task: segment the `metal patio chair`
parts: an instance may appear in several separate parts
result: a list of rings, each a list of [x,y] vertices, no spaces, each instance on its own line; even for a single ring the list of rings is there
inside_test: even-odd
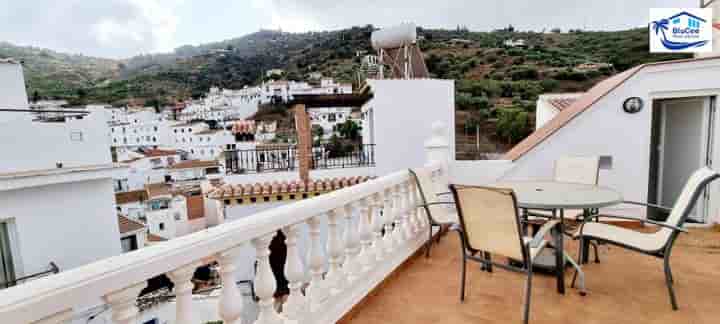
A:
[[[426,244],[426,257],[429,257],[432,243],[433,227],[443,228],[441,226],[450,226],[457,223],[457,214],[446,208],[455,204],[453,201],[441,198],[443,196],[450,197],[450,191],[437,193],[437,187],[432,179],[431,171],[427,168],[417,168],[408,170],[416,181],[417,187],[420,195],[421,203],[418,207],[423,208],[428,218],[429,226],[428,240]]]
[[[533,260],[548,243],[543,237],[551,230],[555,230],[555,235],[561,235],[558,231],[559,220],[550,220],[544,224],[532,238],[524,236],[521,227],[521,220],[518,212],[515,194],[513,190],[471,186],[459,186],[451,185],[450,188],[455,199],[460,223],[451,228],[459,233],[462,247],[462,266],[460,299],[464,302],[465,294],[466,268],[466,260],[480,262],[488,272],[492,272],[492,267],[495,266],[512,271],[521,272],[527,274],[523,318],[523,322],[528,324],[531,293]],[[520,261],[523,266],[517,267],[492,261],[491,253]]]
[[[636,202],[624,202],[664,210],[670,213],[665,222],[661,222],[631,217],[608,215],[602,215],[602,217],[631,220],[635,220],[656,225],[661,228],[655,233],[644,233],[617,226],[595,222],[586,222],[591,216],[587,217],[578,231],[577,236],[580,240],[580,262],[585,262],[588,248],[587,244],[592,241],[603,242],[648,255],[663,259],[666,282],[673,311],[678,309],[676,298],[673,287],[674,281],[670,265],[670,257],[672,248],[679,233],[688,231],[682,227],[707,185],[720,176],[717,172],[707,167],[703,167],[691,175],[672,209],[656,205]]]

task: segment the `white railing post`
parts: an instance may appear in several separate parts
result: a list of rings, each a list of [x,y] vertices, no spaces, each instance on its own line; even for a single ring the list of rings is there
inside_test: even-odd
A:
[[[136,301],[140,293],[146,286],[146,282],[142,282],[134,285],[108,294],[103,296],[103,300],[110,305],[110,309],[112,313],[112,319],[115,324],[134,324],[138,322],[138,309],[136,305]]]
[[[269,246],[276,233],[275,232],[253,239],[252,242],[256,250],[256,254],[258,265],[257,274],[255,280],[255,287],[256,293],[259,299],[259,313],[255,324],[278,324],[284,322],[283,318],[279,315],[274,307],[274,294],[277,287],[276,280],[273,275],[269,259],[270,251]]]
[[[309,264],[311,276],[311,281],[307,289],[307,294],[310,300],[312,311],[319,305],[325,302],[328,297],[328,282],[322,279],[325,271],[325,254],[320,235],[321,231],[320,227],[321,221],[321,216],[316,216],[306,220],[309,228],[310,244]],[[329,241],[330,232],[327,236]]]
[[[415,220],[417,227],[417,232],[421,233],[425,227],[425,218],[423,218],[421,212],[421,208],[418,208],[419,201],[419,194],[417,184],[415,181],[410,181],[410,189],[411,211],[411,215]]]
[[[372,249],[374,258],[376,262],[381,262],[384,258],[382,236],[382,231],[384,224],[382,215],[381,211],[383,204],[383,200],[382,195],[379,191],[372,196],[371,206],[372,206],[370,213],[371,221],[371,226],[373,234],[372,243]]]
[[[391,187],[385,190],[383,211],[384,229],[383,246],[385,250],[385,255],[390,255],[394,250],[395,245],[394,242],[394,238],[393,225],[395,212],[394,209],[394,199]]]
[[[351,203],[344,206],[346,224],[344,242],[345,240],[345,260],[343,264],[343,269],[348,282],[351,283],[357,279],[359,275],[359,264],[357,256],[359,251],[359,240],[354,219],[354,212],[356,208],[355,203]]]
[[[343,260],[344,246],[344,242],[342,241],[340,223],[341,218],[340,209],[328,211],[328,238],[329,268],[326,278],[332,294],[336,294],[343,290],[343,286],[344,272],[341,266]]]
[[[69,323],[73,316],[73,312],[72,309],[67,309],[69,310],[62,311],[55,314],[36,321],[31,324],[50,324]]]
[[[400,186],[400,198],[402,207],[400,217],[401,217],[402,231],[404,241],[410,240],[414,235],[414,225],[411,218],[409,213],[410,209],[409,190],[409,182],[403,182]]]
[[[358,203],[359,215],[358,224],[358,228],[360,243],[360,249],[358,255],[359,264],[363,273],[369,271],[373,263],[374,259],[371,249],[372,239],[373,235],[370,223],[371,211],[371,199],[367,197],[362,199]]]
[[[400,188],[401,186],[398,184],[393,187],[393,213],[393,218],[395,226],[393,230],[394,248],[397,248],[403,245],[405,241],[405,237],[403,225],[402,221],[404,212],[403,209]]]
[[[195,272],[200,263],[192,263],[167,273],[169,279],[173,282],[174,286],[173,290],[176,297],[176,324],[193,324],[192,313],[192,294],[194,286],[192,279]]]
[[[308,304],[306,299],[301,290],[304,283],[305,275],[304,265],[301,259],[297,244],[300,225],[296,224],[283,228],[286,238],[287,254],[286,263],[284,269],[287,280],[290,293],[283,307],[283,315],[287,318],[291,320],[301,321],[304,317]]]
[[[220,298],[218,305],[218,314],[224,323],[234,323],[241,324],[241,318],[243,310],[243,297],[237,285],[235,277],[235,272],[237,268],[235,264],[237,258],[240,251],[239,246],[217,254],[216,258],[219,264],[219,271],[222,284],[222,288]]]

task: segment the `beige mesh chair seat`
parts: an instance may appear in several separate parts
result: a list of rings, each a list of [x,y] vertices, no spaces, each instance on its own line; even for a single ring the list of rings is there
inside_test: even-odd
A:
[[[426,244],[426,257],[429,257],[432,244],[432,237],[433,229],[444,226],[448,227],[458,222],[457,213],[453,208],[455,203],[450,199],[449,192],[438,192],[440,185],[433,181],[431,169],[427,168],[416,168],[408,170],[416,182],[421,201],[421,203],[417,208],[423,208],[430,224],[428,231],[428,240]]]
[[[459,218],[459,224],[452,227],[460,236],[462,252],[461,287],[460,298],[463,302],[465,298],[466,264],[467,260],[479,262],[483,265],[482,269],[492,273],[493,266],[513,271],[525,273],[527,277],[526,282],[523,319],[528,324],[531,295],[533,261],[548,244],[544,237],[552,230],[556,237],[560,235],[558,228],[559,221],[555,220],[547,221],[534,237],[525,237],[521,228],[521,222],[517,207],[516,197],[512,190],[493,188],[450,185],[455,200]],[[492,262],[492,255],[504,256],[519,261],[523,266],[515,267],[502,263]]]
[[[602,215],[603,218],[609,218],[635,220],[656,225],[661,228],[655,233],[645,233],[631,230],[612,225],[594,222],[590,223],[585,220],[576,235],[580,240],[580,262],[586,262],[588,243],[592,241],[608,243],[641,253],[663,259],[666,284],[670,298],[671,305],[674,311],[678,309],[676,298],[673,287],[674,282],[669,260],[673,245],[680,232],[688,232],[682,227],[688,216],[692,211],[697,201],[709,183],[718,178],[720,174],[704,166],[691,175],[672,209],[650,204],[635,202],[624,202],[626,203],[645,206],[649,208],[657,208],[666,210],[670,212],[665,222],[660,222],[644,219],[613,215]]]

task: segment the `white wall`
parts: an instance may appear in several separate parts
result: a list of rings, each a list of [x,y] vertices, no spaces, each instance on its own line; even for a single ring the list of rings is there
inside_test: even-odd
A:
[[[651,66],[646,68],[597,102],[593,107],[581,114],[515,162],[514,167],[507,175],[505,179],[551,179],[554,160],[563,155],[605,155],[613,157],[612,170],[601,170],[599,184],[620,190],[626,200],[647,201],[650,155],[652,100],[663,98],[720,94],[720,60],[709,60],[678,64]],[[625,113],[622,109],[623,100],[634,96],[641,97],[645,104],[641,112],[634,114]],[[717,184],[712,184],[710,217],[718,214],[718,198]],[[720,151],[720,140],[715,139],[715,152]]]
[[[49,262],[53,261],[64,271],[98,260],[120,254],[120,239],[114,200],[114,194],[111,179],[106,179],[36,187],[10,191],[5,191],[0,194],[0,220],[9,220],[16,239],[11,244],[18,254],[13,253],[17,270],[16,276],[20,276],[46,270]]]
[[[382,175],[399,170],[424,165],[426,161],[425,157],[424,142],[429,139],[433,122],[440,121],[447,126],[447,137],[451,143],[450,152],[454,157],[454,80],[415,79],[413,80],[368,80],[374,96],[363,108],[363,111],[373,110],[373,120],[369,121],[374,131],[375,147],[376,173]]]
[[[93,113],[80,120],[72,120],[62,123],[52,123],[34,122],[27,120],[20,120],[0,122],[0,152],[4,153],[0,161],[0,173],[45,169],[55,169],[57,161],[62,163],[64,168],[82,166],[108,164],[112,162],[105,118],[105,114]]]
[[[22,66],[19,64],[0,62],[0,90],[0,107],[14,109],[28,109],[29,106],[26,93]],[[14,113],[0,112],[0,125],[1,123],[19,118],[30,119],[29,114]]]

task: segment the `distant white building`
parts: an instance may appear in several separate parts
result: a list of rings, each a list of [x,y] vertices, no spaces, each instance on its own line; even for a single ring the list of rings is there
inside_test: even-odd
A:
[[[135,149],[143,147],[167,147],[171,143],[169,133],[170,126],[172,121],[167,120],[162,114],[155,113],[152,108],[148,108],[148,110],[126,113],[119,112],[114,109],[110,109],[111,116],[115,116],[118,120],[109,123],[109,130],[110,144],[114,147],[130,149]]]
[[[507,47],[519,47],[524,48],[528,47],[526,40],[522,39],[508,39],[504,41],[503,45]]]
[[[235,138],[231,131],[223,129],[210,129],[206,123],[200,122],[194,123],[184,123],[173,125],[171,129],[172,138],[171,143],[172,147],[182,151],[187,154],[188,159],[193,159],[212,160],[216,159],[227,146],[236,142]]]
[[[55,263],[61,272],[121,253],[121,239],[118,221],[116,216],[112,177],[122,168],[112,163],[107,134],[107,126],[104,114],[90,114],[80,119],[73,118],[60,122],[34,122],[30,114],[22,112],[0,112],[0,149],[3,153],[0,159],[0,241],[4,242],[0,257],[4,261],[0,267],[0,282],[12,284],[16,283],[14,279],[48,270],[50,262]],[[21,65],[4,59],[0,64],[0,106],[10,108],[29,109]]]
[[[307,110],[310,120],[312,126],[320,126],[323,130],[323,139],[331,138],[333,134],[337,134],[337,126],[344,123],[351,118],[352,108],[350,107],[334,107],[330,108],[311,108]]]
[[[141,152],[130,151],[126,159],[117,159],[122,163],[128,166],[127,172],[119,175],[115,180],[115,188],[116,192],[130,191],[143,189],[146,184],[162,182],[166,181],[169,167],[181,161],[181,156],[179,152],[175,150],[149,149]]]

